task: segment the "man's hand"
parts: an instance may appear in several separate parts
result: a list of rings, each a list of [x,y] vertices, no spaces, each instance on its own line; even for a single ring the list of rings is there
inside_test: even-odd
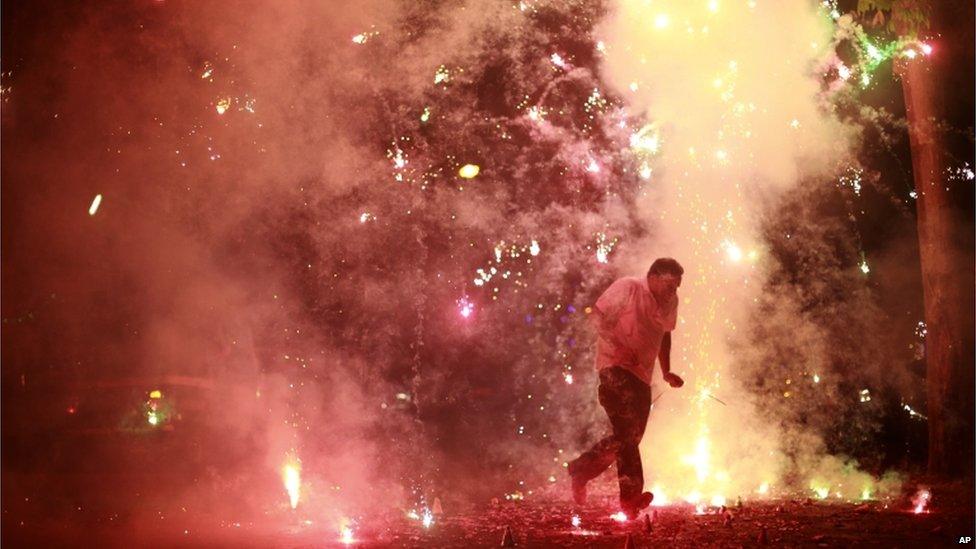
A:
[[[671,387],[675,388],[679,388],[683,386],[684,382],[682,378],[675,374],[670,372],[666,372],[663,376],[664,381],[668,383]]]

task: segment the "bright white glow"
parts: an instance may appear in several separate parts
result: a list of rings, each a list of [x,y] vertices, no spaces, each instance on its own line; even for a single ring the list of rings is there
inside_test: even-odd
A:
[[[292,509],[296,509],[300,496],[300,483],[301,485],[300,474],[301,466],[297,459],[289,458],[284,467],[282,473],[284,486],[289,496],[290,505]]]
[[[94,198],[89,208],[88,212],[90,216],[95,215],[99,207],[102,200],[102,194],[97,194]]]
[[[664,29],[670,25],[670,17],[666,14],[661,13],[655,16],[654,20],[654,24],[656,28],[660,29]]]
[[[467,179],[475,178],[480,172],[480,166],[473,164],[466,164],[460,168],[458,173],[460,177]]]

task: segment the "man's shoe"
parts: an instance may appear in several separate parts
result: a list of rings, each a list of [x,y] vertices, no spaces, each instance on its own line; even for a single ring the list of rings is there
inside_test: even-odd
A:
[[[643,492],[640,496],[628,502],[622,502],[622,509],[627,516],[629,520],[635,520],[641,511],[650,505],[654,497],[651,492]]]

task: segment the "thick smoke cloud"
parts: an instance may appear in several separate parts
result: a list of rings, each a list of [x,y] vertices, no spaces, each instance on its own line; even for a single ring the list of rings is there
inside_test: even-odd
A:
[[[419,509],[438,497],[449,507],[564,488],[564,463],[607,427],[596,403],[588,307],[616,275],[641,273],[656,256],[673,255],[687,267],[674,363],[690,382],[681,392],[666,391],[653,411],[645,454],[650,478],[663,498],[751,495],[765,482],[777,489],[791,466],[805,484],[813,472],[832,478],[844,467],[822,451],[821,417],[800,429],[779,389],[749,387],[756,375],[781,384],[773,363],[784,359],[808,373],[822,368],[825,387],[848,375],[829,375],[834,343],[825,321],[855,307],[844,299],[827,308],[797,292],[825,292],[814,277],[781,285],[780,267],[807,253],[818,270],[854,273],[844,287],[858,287],[850,249],[828,246],[843,228],[812,227],[797,250],[779,241],[791,199],[801,220],[820,216],[799,199],[839,172],[855,136],[826,110],[811,70],[830,42],[829,28],[807,5],[775,3],[754,11],[728,5],[713,22],[706,6],[614,4],[332,2],[320,4],[154,2],[21,12],[5,5],[4,19],[18,32],[4,44],[3,160],[4,431],[26,433],[10,454],[38,470],[66,465],[138,474],[151,467],[178,489],[132,499],[137,514],[188,502],[221,516],[288,512],[282,467],[301,463],[300,509],[337,528],[362,511]],[[117,409],[126,410],[125,439],[106,445],[81,436],[79,448],[39,451],[30,435],[70,432],[95,424],[118,431]],[[169,432],[147,427],[141,405],[158,385],[174,409]],[[150,434],[173,434],[134,460]],[[867,306],[854,320],[868,327],[876,311]],[[473,180],[458,175],[467,163],[480,167]],[[99,193],[103,200],[93,216],[86,210]],[[659,30],[657,7],[670,15]]]

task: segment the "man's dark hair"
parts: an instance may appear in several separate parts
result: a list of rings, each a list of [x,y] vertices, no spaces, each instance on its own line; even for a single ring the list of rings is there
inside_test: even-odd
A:
[[[683,276],[684,270],[682,266],[673,258],[658,258],[653,262],[648,271],[647,276],[665,274],[670,274],[676,276]]]

